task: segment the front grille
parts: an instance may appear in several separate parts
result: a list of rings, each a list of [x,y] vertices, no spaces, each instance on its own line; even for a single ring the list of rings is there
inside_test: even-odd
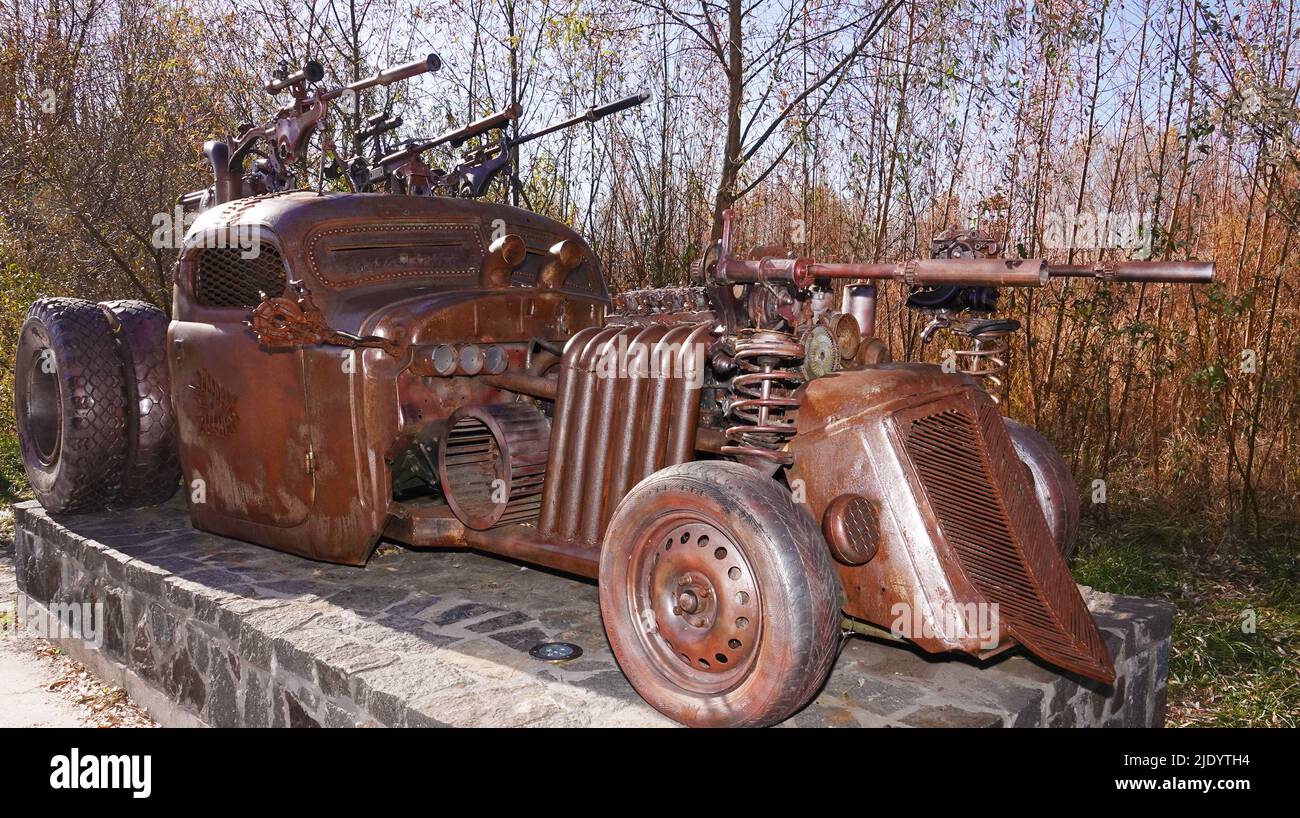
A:
[[[1114,679],[1113,664],[1066,565],[1055,546],[1037,500],[996,407],[989,404],[959,402],[942,405],[934,412],[918,414],[902,424],[906,448],[945,539],[967,579],[989,602],[998,604],[999,616],[1016,639],[1042,658],[1085,676],[1109,683]]]
[[[286,273],[281,255],[273,246],[261,242],[252,258],[247,250],[239,247],[206,247],[199,252],[194,280],[195,299],[199,305],[211,307],[234,307],[253,308],[261,302],[261,292],[273,297],[282,295],[286,286]]]

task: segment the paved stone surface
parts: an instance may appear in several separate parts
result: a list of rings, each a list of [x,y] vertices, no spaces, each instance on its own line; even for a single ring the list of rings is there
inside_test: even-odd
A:
[[[655,726],[671,724],[641,701],[619,671],[603,635],[595,584],[472,553],[382,548],[364,569],[323,564],[193,530],[180,501],[159,508],[52,519],[34,502],[16,507],[17,572],[21,590],[43,604],[77,601],[102,604],[107,626],[103,654],[194,717],[216,726]],[[789,726],[1130,726],[1161,724],[1173,607],[1162,603],[1087,592],[1086,597],[1116,657],[1119,679],[1113,689],[1062,674],[1025,655],[1006,655],[983,665],[962,658],[929,656],[905,646],[857,637],[846,640],[831,678],[814,703],[785,723]],[[585,650],[581,658],[559,665],[538,662],[526,652],[539,641],[573,641]]]

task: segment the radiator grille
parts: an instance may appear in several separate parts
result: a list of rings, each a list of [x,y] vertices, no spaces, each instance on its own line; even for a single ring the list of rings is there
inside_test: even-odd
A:
[[[1096,627],[1051,537],[997,409],[978,405],[951,406],[914,418],[904,426],[905,444],[945,539],[967,579],[990,602],[998,604],[999,616],[1018,641],[1048,661],[1091,678],[1110,683],[1114,677],[1113,666]]]
[[[199,305],[211,307],[256,307],[261,301],[261,292],[273,297],[282,295],[286,286],[286,274],[282,257],[272,245],[261,243],[254,257],[244,258],[247,251],[238,247],[203,248],[198,257],[194,281],[195,298]]]

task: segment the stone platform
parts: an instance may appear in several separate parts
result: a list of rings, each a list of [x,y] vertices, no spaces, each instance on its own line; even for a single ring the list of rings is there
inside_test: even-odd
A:
[[[642,702],[621,674],[605,641],[594,583],[467,552],[415,551],[384,543],[364,569],[317,563],[191,529],[182,501],[155,508],[53,519],[35,502],[15,507],[17,580],[29,604],[102,603],[106,627],[102,649],[65,639],[65,649],[108,680],[118,682],[162,724],[230,726],[647,726],[672,724]],[[791,726],[1152,726],[1162,722],[1173,609],[1165,603],[1085,592],[1117,665],[1118,680],[1112,689],[1060,673],[1024,654],[1004,656],[982,665],[960,658],[931,656],[898,644],[853,636],[846,642],[829,681],[814,703],[785,723]],[[529,648],[542,641],[567,641],[583,647],[582,657],[557,666],[530,657]]]

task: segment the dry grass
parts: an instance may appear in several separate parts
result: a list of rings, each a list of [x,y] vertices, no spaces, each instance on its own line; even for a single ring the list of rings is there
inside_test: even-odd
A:
[[[1174,627],[1170,669],[1168,723],[1172,726],[1300,726],[1300,538],[1293,526],[1280,524],[1256,536],[1223,541],[1188,517],[1172,518],[1147,505],[1143,512],[1113,516],[1110,525],[1085,524],[1074,572],[1079,581],[1105,591],[1166,599],[1179,607]]]

